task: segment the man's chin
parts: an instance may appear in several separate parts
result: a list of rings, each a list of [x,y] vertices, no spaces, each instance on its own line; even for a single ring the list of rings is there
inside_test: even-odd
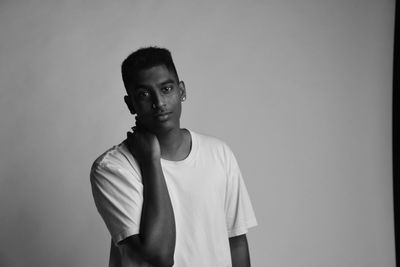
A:
[[[157,135],[161,134],[165,134],[175,129],[176,128],[180,128],[176,126],[177,125],[173,123],[169,121],[170,122],[157,123],[153,124],[152,127],[152,132]]]

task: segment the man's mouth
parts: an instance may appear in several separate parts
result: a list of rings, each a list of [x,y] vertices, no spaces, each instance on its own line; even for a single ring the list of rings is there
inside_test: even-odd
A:
[[[160,112],[162,113],[158,113],[154,114],[154,116],[157,120],[162,121],[164,121],[168,119],[171,113],[172,112]]]

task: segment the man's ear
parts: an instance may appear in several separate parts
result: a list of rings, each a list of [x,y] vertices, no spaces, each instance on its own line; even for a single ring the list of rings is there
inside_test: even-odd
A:
[[[129,96],[127,95],[125,95],[124,98],[124,100],[129,110],[132,115],[136,114],[136,112],[133,105],[131,100]]]
[[[182,101],[184,101],[186,98],[186,92],[185,83],[182,81],[180,81],[179,84],[180,96]]]

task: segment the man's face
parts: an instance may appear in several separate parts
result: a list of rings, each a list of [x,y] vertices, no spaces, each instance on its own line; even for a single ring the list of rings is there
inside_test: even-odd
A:
[[[159,65],[138,72],[135,78],[135,82],[129,89],[129,95],[125,97],[125,101],[132,114],[137,114],[137,120],[142,123],[146,129],[156,134],[168,131],[172,129],[180,127],[181,104],[182,98],[186,96],[185,88],[183,82],[179,82],[173,72],[163,65]]]

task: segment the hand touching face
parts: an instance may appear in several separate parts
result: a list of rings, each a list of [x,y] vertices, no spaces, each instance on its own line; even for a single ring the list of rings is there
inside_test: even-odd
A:
[[[128,147],[130,151],[135,158],[141,165],[147,161],[155,160],[159,160],[161,156],[161,152],[159,143],[156,135],[148,131],[136,118],[136,126],[132,128],[133,132],[127,132],[127,141]]]

